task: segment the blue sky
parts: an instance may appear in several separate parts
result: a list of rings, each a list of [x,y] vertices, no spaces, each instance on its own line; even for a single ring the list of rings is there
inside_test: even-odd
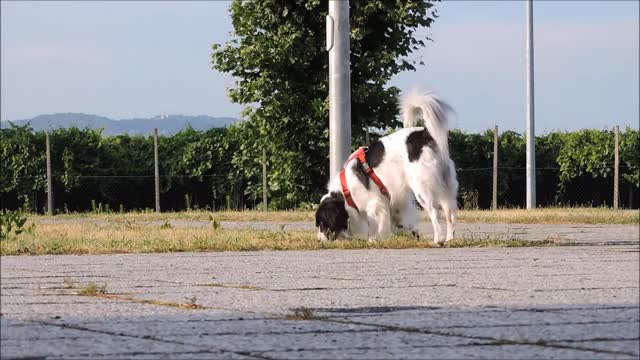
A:
[[[148,117],[160,114],[238,116],[242,106],[230,103],[224,89],[234,83],[230,76],[212,70],[210,64],[211,44],[228,41],[232,28],[227,10],[229,2],[45,2],[1,1],[1,118],[13,120],[54,112],[83,112],[118,118]],[[637,1],[535,1],[534,5],[536,120],[538,132],[587,128],[609,128],[615,125],[638,127],[639,115],[639,6]],[[445,1],[436,5],[440,16],[431,29],[421,29],[418,33],[432,37],[426,48],[411,56],[423,59],[426,64],[413,73],[403,73],[393,79],[392,84],[404,89],[416,85],[435,90],[456,108],[455,126],[470,131],[479,131],[498,125],[503,129],[524,130],[525,120],[525,3],[518,1],[468,2],[464,1]]]

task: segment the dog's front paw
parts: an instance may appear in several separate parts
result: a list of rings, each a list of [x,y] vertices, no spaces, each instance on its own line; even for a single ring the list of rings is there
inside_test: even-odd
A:
[[[367,238],[369,239],[367,240],[369,244],[373,244],[379,242],[379,239],[375,237],[369,237],[371,238]]]
[[[329,240],[329,239],[326,234],[325,234],[322,232],[318,232],[317,235],[317,239],[322,242],[328,242]]]
[[[436,246],[443,246],[445,244],[445,240],[443,239],[434,238],[433,241]]]

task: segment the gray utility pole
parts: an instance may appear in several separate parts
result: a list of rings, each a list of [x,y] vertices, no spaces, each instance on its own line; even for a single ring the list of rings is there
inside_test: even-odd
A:
[[[620,126],[616,125],[614,131],[614,181],[613,204],[613,208],[618,211],[619,205],[619,127]]]
[[[50,148],[50,144],[49,131],[45,131],[46,149],[46,160],[47,182],[47,215],[53,215],[53,202],[52,181],[52,177]]]
[[[536,177],[535,154],[535,132],[534,103],[534,63],[533,30],[533,15],[532,0],[526,0],[526,32],[527,36],[526,47],[526,61],[527,67],[526,88],[527,98],[526,103],[527,110],[526,139],[526,206],[528,210],[536,208]]]
[[[351,119],[350,48],[349,1],[338,1],[329,1],[329,14],[326,19],[327,41],[326,48],[329,53],[329,110],[330,162],[330,175],[333,176],[339,173],[349,155],[351,147]]]
[[[497,210],[497,202],[498,172],[498,144],[499,140],[498,131],[498,127],[496,124],[494,131],[494,137],[493,160],[493,169],[492,204],[492,210]]]
[[[160,206],[160,197],[159,174],[159,167],[158,144],[158,132],[157,128],[154,128],[154,133],[153,137],[154,141],[154,168],[155,190],[155,211],[159,213],[161,211]]]
[[[266,156],[266,148],[263,148],[262,157],[262,170],[263,192],[263,209],[264,211],[268,211],[268,202],[267,193],[267,177]]]

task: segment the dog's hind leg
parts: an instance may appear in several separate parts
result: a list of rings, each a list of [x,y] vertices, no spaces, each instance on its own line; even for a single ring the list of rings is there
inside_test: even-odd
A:
[[[391,232],[391,218],[389,210],[389,205],[376,200],[367,203],[366,211],[369,223],[368,240],[371,241],[380,240],[386,238]]]
[[[438,244],[442,244],[440,232],[440,224],[438,218],[438,210],[433,202],[429,202],[426,206],[423,205],[429,216],[432,223],[434,234],[434,243]]]
[[[440,240],[440,226],[438,218],[438,209],[432,198],[424,194],[417,193],[416,197],[420,205],[422,206],[429,216],[433,227],[434,237],[434,243],[441,244],[443,241]]]
[[[457,210],[457,206],[446,201],[443,201],[441,204],[444,214],[446,221],[447,227],[446,240],[447,242],[453,239],[455,235],[456,214]]]
[[[429,216],[433,227],[434,237],[434,241],[437,245],[441,243],[440,236],[440,226],[438,218],[438,205],[434,196],[431,192],[431,190],[434,186],[433,184],[428,182],[429,176],[424,177],[412,176],[409,181],[409,185],[413,192],[417,201],[424,210]],[[422,174],[421,169],[423,166],[419,165],[411,172],[414,174]]]

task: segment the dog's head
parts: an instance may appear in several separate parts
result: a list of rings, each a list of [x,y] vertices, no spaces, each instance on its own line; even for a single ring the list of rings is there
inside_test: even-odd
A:
[[[345,201],[343,195],[338,192],[331,192],[323,197],[316,212],[316,226],[319,230],[318,236],[320,240],[333,240],[341,238],[348,238],[349,216],[345,206]]]

